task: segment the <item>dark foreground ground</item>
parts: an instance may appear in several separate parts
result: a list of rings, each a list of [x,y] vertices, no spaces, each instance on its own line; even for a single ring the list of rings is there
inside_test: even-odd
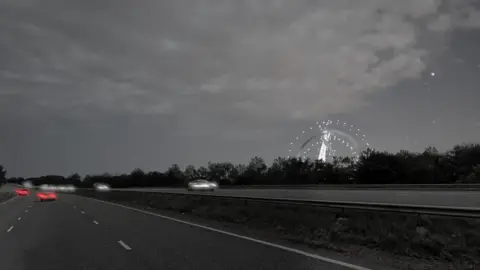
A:
[[[278,205],[262,202],[246,202],[242,200],[231,200],[211,197],[153,193],[113,191],[109,192],[78,191],[77,195],[86,196],[159,212],[171,216],[233,231],[248,236],[277,242],[314,252],[319,250],[331,252],[333,256],[347,257],[357,260],[374,261],[379,264],[400,269],[478,269],[480,260],[480,219],[471,219],[389,213],[370,211],[360,211],[301,206]]]

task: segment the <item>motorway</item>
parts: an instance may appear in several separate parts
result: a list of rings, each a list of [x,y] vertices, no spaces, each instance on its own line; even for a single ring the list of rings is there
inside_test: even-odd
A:
[[[154,215],[103,202],[74,195],[60,194],[56,202],[36,202],[33,195],[25,197],[17,197],[0,205],[0,269],[5,270],[70,270],[79,269],[100,270],[143,269],[209,269],[213,270],[222,269],[313,269],[324,270],[369,269],[346,264],[314,255],[254,241],[253,240],[167,219]]]
[[[285,199],[308,200],[320,200],[350,202],[380,203],[413,205],[436,206],[465,207],[480,208],[480,191],[452,191],[438,190],[434,191],[416,190],[347,190],[343,189],[339,190],[330,189],[326,190],[298,190],[276,189],[219,189],[213,192],[192,192],[185,189],[177,188],[133,188],[128,190],[132,191],[155,192],[161,192],[184,193],[189,194],[193,193],[206,194],[213,194],[227,196],[254,197]]]

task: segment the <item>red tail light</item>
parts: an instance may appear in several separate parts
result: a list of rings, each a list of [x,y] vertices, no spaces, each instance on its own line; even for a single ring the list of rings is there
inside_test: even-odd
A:
[[[17,193],[15,194],[20,195],[28,195],[28,190],[18,189],[14,191]]]
[[[37,197],[40,199],[56,199],[57,197],[58,196],[54,193],[37,193]]]

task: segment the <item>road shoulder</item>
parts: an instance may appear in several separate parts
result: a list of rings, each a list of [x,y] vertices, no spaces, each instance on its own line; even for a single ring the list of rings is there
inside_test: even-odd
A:
[[[11,200],[15,198],[16,198],[16,194],[12,192],[0,192],[0,204],[2,204],[6,203]]]

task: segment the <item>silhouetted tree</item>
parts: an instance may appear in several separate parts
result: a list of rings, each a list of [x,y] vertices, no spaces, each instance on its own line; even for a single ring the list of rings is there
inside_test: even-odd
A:
[[[473,170],[467,177],[467,181],[470,182],[480,182],[480,165],[476,165],[473,169]]]
[[[207,168],[203,166],[201,166],[201,168],[200,166],[196,172],[197,172],[197,178],[206,179],[209,177],[209,172]]]
[[[198,175],[197,171],[193,165],[188,165],[185,170],[185,171],[184,175],[187,181],[191,181],[197,179]]]
[[[6,180],[7,171],[6,170],[1,164],[0,166],[0,184],[4,184],[4,183]]]
[[[235,166],[232,164],[228,162],[218,163],[209,162],[208,164],[208,168],[209,180],[218,182],[229,185],[229,184],[233,184],[235,180],[233,177],[236,173],[234,172]]]
[[[174,185],[176,185],[185,184],[186,180],[184,173],[183,173],[178,164],[174,164],[169,168],[167,170],[166,175],[168,178],[168,180],[169,184]]]
[[[66,181],[67,183],[72,185],[79,186],[81,183],[81,178],[79,174],[75,173],[70,175],[66,178]]]

